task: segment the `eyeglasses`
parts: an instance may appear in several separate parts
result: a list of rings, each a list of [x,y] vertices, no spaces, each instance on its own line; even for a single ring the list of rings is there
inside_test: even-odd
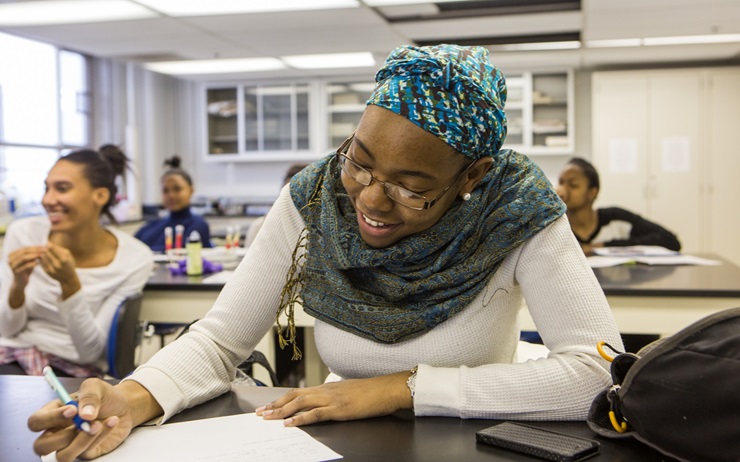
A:
[[[337,150],[337,160],[343,172],[358,183],[364,186],[370,186],[374,180],[383,185],[386,196],[395,202],[401,205],[414,210],[425,210],[431,208],[452,186],[456,184],[473,165],[475,161],[471,163],[438,195],[434,199],[429,200],[423,195],[413,192],[394,183],[381,181],[374,177],[371,172],[358,164],[346,154],[354,138],[354,133],[343,142]]]

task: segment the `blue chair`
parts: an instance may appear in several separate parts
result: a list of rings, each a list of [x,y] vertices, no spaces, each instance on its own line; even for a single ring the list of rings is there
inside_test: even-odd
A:
[[[108,338],[106,356],[109,368],[108,374],[118,379],[122,379],[133,371],[136,366],[135,356],[136,348],[141,342],[143,325],[139,320],[143,295],[139,293],[123,300],[117,309],[112,322]]]

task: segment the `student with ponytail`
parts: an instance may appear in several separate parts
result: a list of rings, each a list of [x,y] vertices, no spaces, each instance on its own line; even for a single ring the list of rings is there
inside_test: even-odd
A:
[[[170,227],[174,230],[176,225],[182,225],[184,229],[183,236],[188,237],[193,230],[198,231],[204,247],[212,247],[208,223],[200,216],[192,213],[190,206],[190,201],[194,191],[192,177],[180,167],[181,163],[180,157],[175,155],[165,161],[166,170],[161,178],[163,206],[170,212],[167,217],[149,222],[136,232],[135,237],[145,243],[155,252],[165,252],[165,240],[164,236],[165,228]]]
[[[116,309],[125,298],[141,291],[150,274],[153,257],[148,248],[128,234],[100,223],[101,214],[114,221],[109,210],[116,200],[115,178],[125,171],[127,159],[121,150],[77,150],[59,159],[47,175],[42,204],[48,215],[15,220],[7,229],[0,269],[2,280],[0,287],[0,374],[41,375],[44,367],[51,364],[60,375],[77,376],[101,376],[107,367],[104,357],[109,329]]]

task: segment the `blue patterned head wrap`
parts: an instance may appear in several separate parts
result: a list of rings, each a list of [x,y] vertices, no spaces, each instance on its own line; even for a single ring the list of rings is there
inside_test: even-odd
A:
[[[371,248],[361,238],[356,212],[342,183],[340,169],[333,154],[321,159],[294,176],[290,183],[291,199],[307,226],[294,251],[294,258],[282,296],[280,312],[286,309],[290,321],[293,307],[300,295],[305,311],[320,320],[363,337],[385,343],[399,342],[423,334],[467,307],[481,292],[507,255],[562,215],[565,207],[541,169],[526,156],[501,147],[505,133],[505,118],[502,110],[505,94],[504,77],[490,65],[485,49],[452,46],[439,46],[426,48],[403,47],[393,52],[378,76],[379,86],[368,103],[385,107],[404,116],[425,130],[434,134],[468,157],[495,156],[496,160],[466,202],[457,199],[435,224],[386,248]]]
[[[507,92],[504,75],[490,63],[488,49],[480,47],[465,47],[454,45],[439,45],[428,47],[403,46],[394,50],[376,75],[377,86],[367,103],[388,109],[406,118],[426,131],[433,134],[458,151],[472,159],[495,155],[500,150],[506,135],[506,120],[504,109]]]

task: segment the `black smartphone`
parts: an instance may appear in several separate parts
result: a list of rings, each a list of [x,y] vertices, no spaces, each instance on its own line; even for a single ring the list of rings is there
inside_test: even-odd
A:
[[[518,452],[543,459],[561,462],[574,462],[586,459],[599,453],[599,442],[585,438],[577,437],[517,422],[505,422],[500,424],[486,428],[476,432],[476,441],[485,444]]]

